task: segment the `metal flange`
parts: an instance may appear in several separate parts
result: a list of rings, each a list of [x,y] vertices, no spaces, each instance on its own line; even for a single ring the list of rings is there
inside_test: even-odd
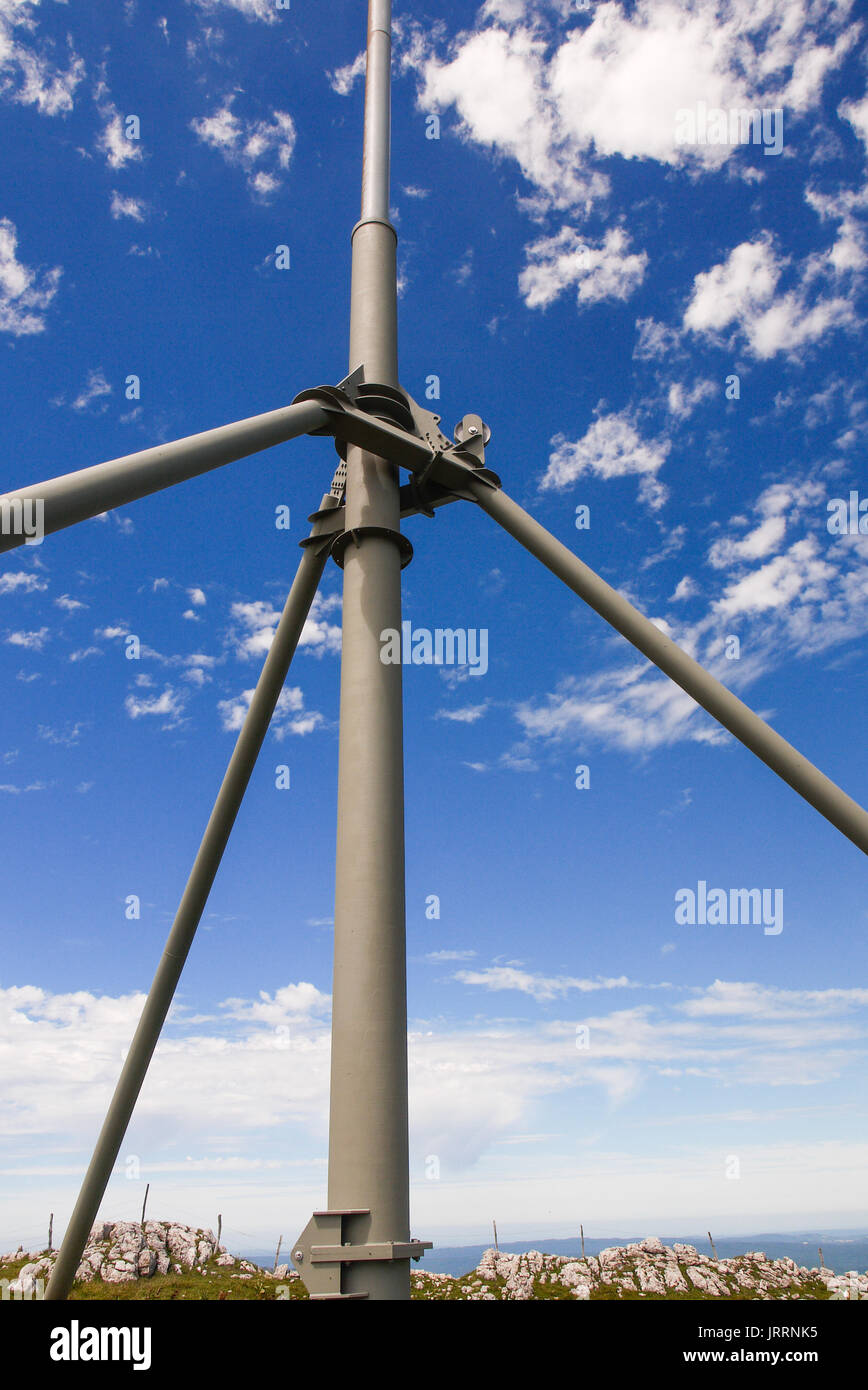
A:
[[[340,569],[344,569],[344,553],[351,542],[358,546],[363,537],[372,536],[391,540],[397,545],[401,556],[401,569],[405,568],[412,560],[414,551],[411,541],[399,531],[379,526],[359,526],[344,531],[336,536],[331,547],[331,556]]]

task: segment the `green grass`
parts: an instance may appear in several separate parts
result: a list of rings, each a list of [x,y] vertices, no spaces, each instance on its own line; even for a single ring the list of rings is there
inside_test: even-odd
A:
[[[302,1280],[278,1281],[260,1274],[241,1279],[212,1259],[202,1270],[187,1270],[124,1283],[106,1283],[99,1281],[76,1284],[69,1301],[283,1301],[309,1298]],[[687,1292],[668,1291],[665,1295],[626,1291],[614,1284],[601,1284],[591,1291],[590,1301],[756,1301],[783,1300],[794,1293],[801,1299],[824,1301],[831,1297],[824,1283],[816,1278],[803,1279],[787,1290],[774,1290],[764,1295],[739,1289],[732,1276],[723,1275],[730,1293],[712,1298],[691,1287]],[[410,1297],[417,1301],[468,1301],[470,1295],[463,1292],[463,1286],[472,1285],[474,1294],[488,1289],[496,1301],[503,1301],[505,1281],[502,1277],[475,1285],[478,1276],[476,1270],[450,1281],[434,1279],[423,1270],[413,1272]],[[533,1286],[535,1301],[576,1301],[573,1290],[556,1283],[536,1281]],[[0,1278],[13,1279],[32,1255],[0,1267]],[[686,1266],[679,1265],[682,1275],[686,1275]]]

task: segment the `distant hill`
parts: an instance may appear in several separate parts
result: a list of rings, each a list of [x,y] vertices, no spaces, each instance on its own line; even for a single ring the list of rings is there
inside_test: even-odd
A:
[[[825,1266],[837,1273],[868,1270],[868,1232],[830,1234],[823,1232],[765,1233],[734,1237],[714,1237],[717,1254],[722,1260],[757,1250],[763,1251],[772,1259],[791,1258],[800,1266],[811,1268],[819,1264],[818,1246],[822,1246]],[[485,1250],[491,1247],[489,1243],[457,1247],[438,1246],[427,1252],[414,1268],[458,1277],[477,1267]],[[538,1239],[520,1242],[499,1242],[501,1252],[516,1254],[534,1250],[564,1256],[581,1256],[579,1239]],[[607,1237],[602,1239],[585,1238],[585,1254],[595,1255],[606,1247],[626,1245],[644,1238],[641,1233],[637,1235]],[[712,1252],[706,1235],[664,1235],[660,1237],[667,1246],[676,1243],[690,1244],[711,1257]],[[273,1252],[246,1253],[247,1258],[263,1268],[271,1269],[275,1258]]]

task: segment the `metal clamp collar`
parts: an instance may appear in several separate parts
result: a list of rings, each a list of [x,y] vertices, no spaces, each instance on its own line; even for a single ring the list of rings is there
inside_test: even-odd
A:
[[[344,553],[351,541],[357,546],[366,535],[392,540],[397,544],[401,557],[401,569],[406,568],[413,558],[413,546],[407,537],[401,532],[388,528],[371,525],[367,525],[348,529],[338,534],[332,543],[331,550],[332,557],[339,568],[344,569]]]

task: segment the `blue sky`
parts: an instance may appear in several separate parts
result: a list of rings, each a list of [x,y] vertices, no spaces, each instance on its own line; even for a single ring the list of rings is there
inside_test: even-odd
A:
[[[511,494],[855,797],[868,802],[864,707],[868,613],[868,537],[829,532],[830,502],[868,495],[864,361],[868,118],[863,21],[848,4],[490,2],[396,7],[392,214],[399,233],[401,383],[423,404],[435,376],[445,426],[475,410],[493,429],[488,461]],[[469,503],[405,524],[417,554],[404,575],[404,617],[418,627],[488,630],[488,669],[405,667],[412,1225],[426,1239],[480,1238],[496,1216],[501,1238],[624,1231],[864,1225],[867,896],[860,853]],[[237,0],[105,5],[0,2],[2,491],[287,404],[299,390],[346,375],[350,230],[358,215],[365,3]],[[334,469],[331,442],[304,438],[6,555],[0,571],[2,894],[0,1244],[41,1243],[49,1209],[63,1228],[300,553],[296,544]],[[151,1214],[224,1227],[237,1246],[295,1235],[325,1199],[341,574],[330,565],[220,873],[103,1209],[109,1218],[135,1217],[148,1181]],[[782,927],[677,924],[675,894],[699,885],[782,892]],[[730,112],[767,111],[756,141],[728,140]],[[723,111],[728,143],[676,140],[679,122],[711,134]]]

